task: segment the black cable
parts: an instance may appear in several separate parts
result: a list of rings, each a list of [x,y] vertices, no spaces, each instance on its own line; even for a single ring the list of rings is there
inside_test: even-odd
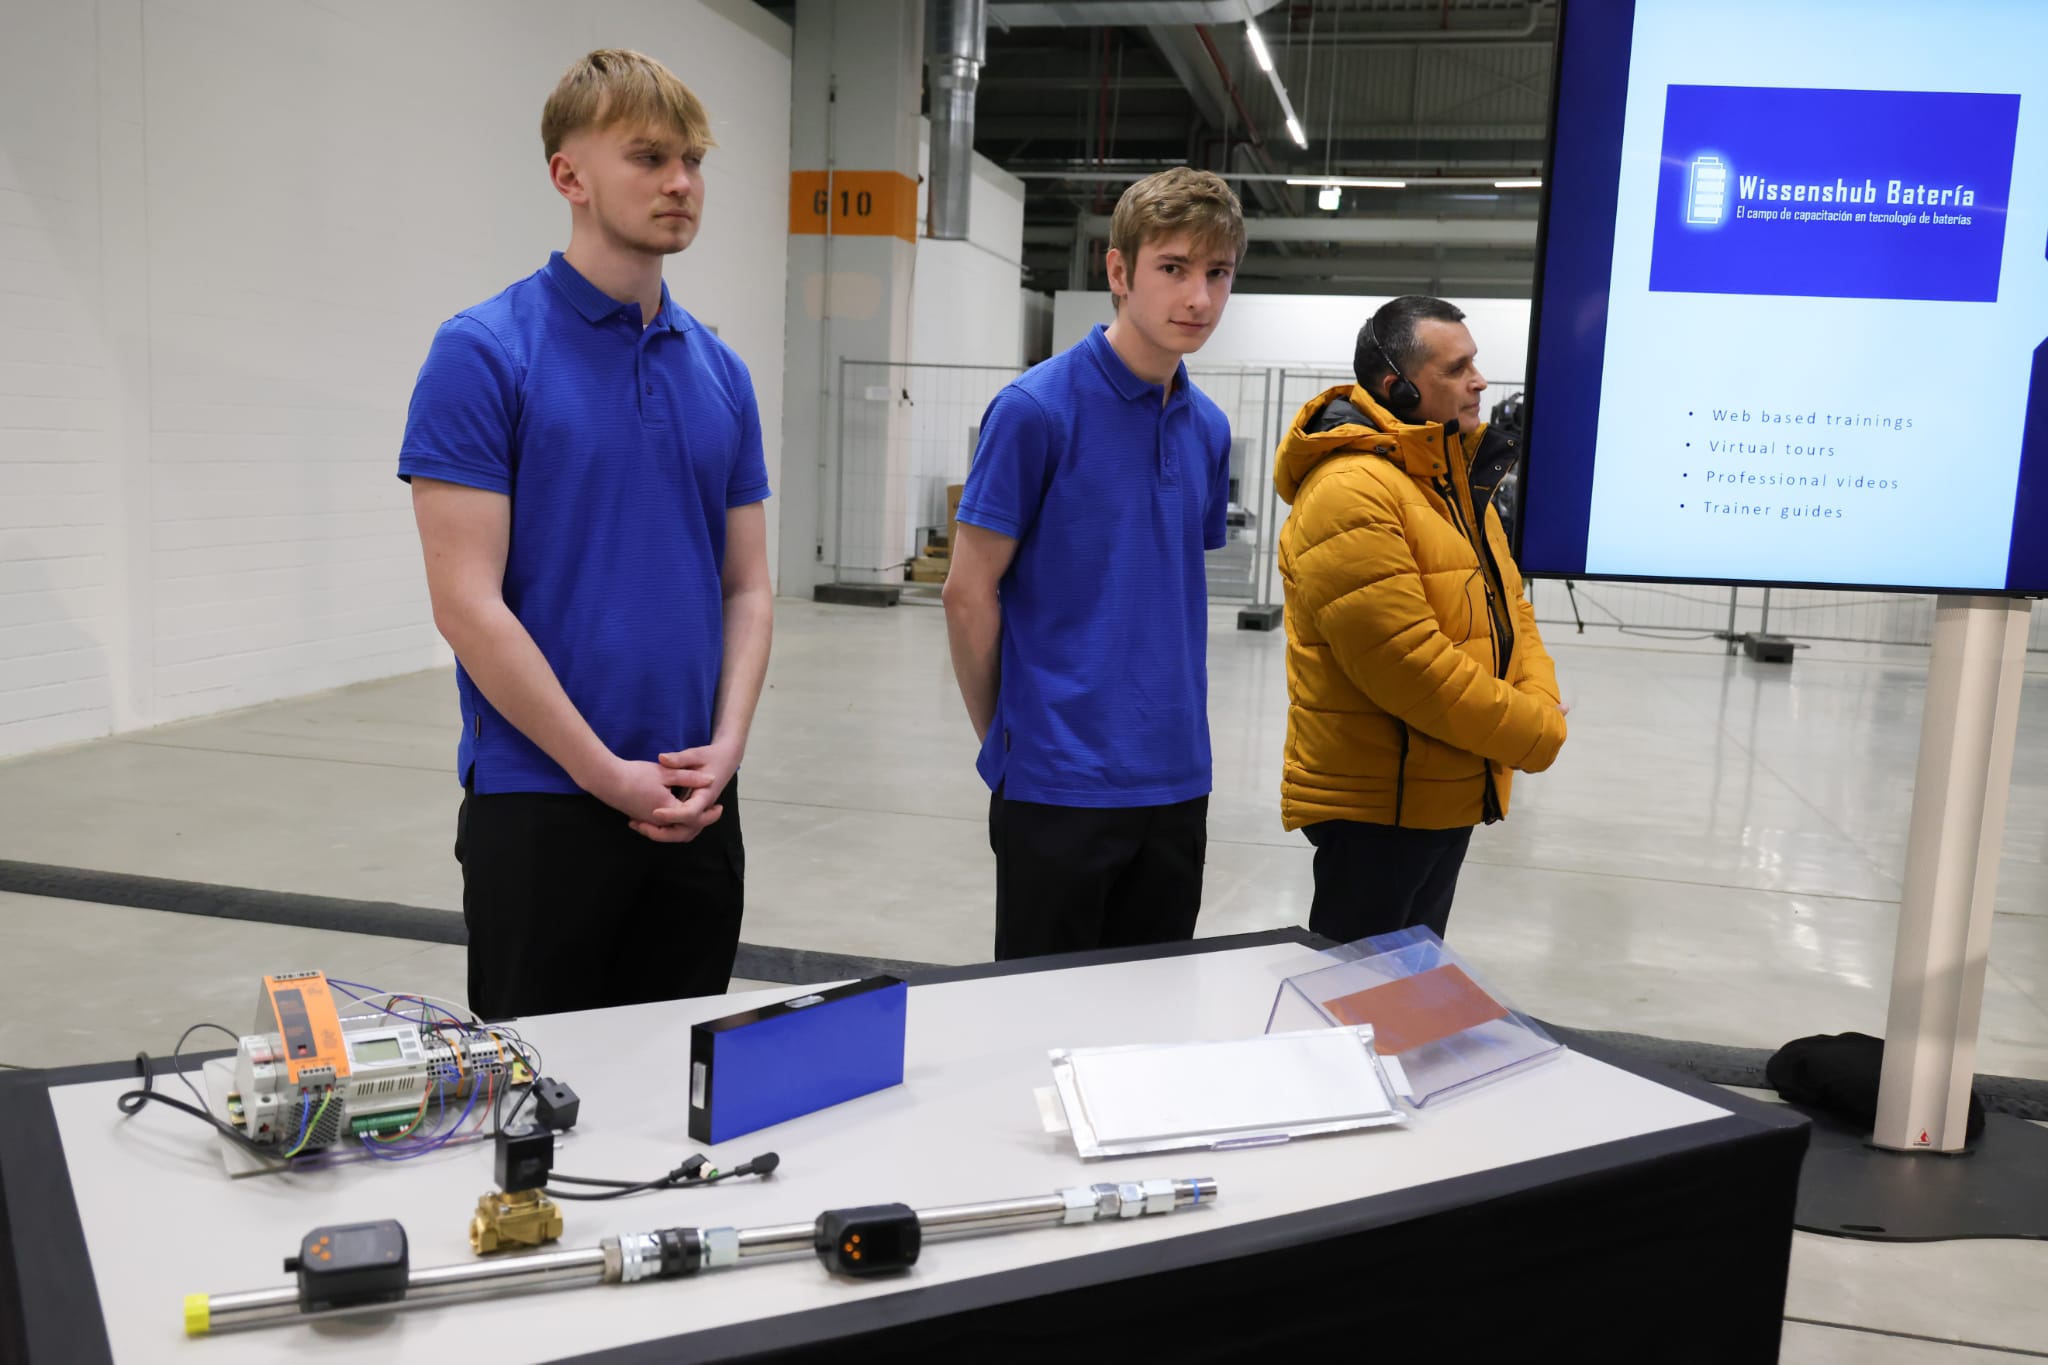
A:
[[[145,1103],[154,1102],[193,1116],[210,1125],[244,1149],[256,1156],[289,1167],[293,1160],[254,1140],[205,1109],[157,1092],[153,1089],[154,1075],[151,1059],[146,1052],[139,1052],[135,1060],[142,1079],[142,1088],[125,1092],[116,1098],[117,1107],[123,1115],[131,1117],[139,1111]]]
[[[589,1193],[566,1191],[551,1187],[544,1187],[542,1193],[555,1200],[592,1201],[610,1200],[645,1191],[687,1187],[696,1182],[674,1181],[663,1179],[599,1193]]]
[[[1618,633],[1656,640],[1676,642],[1720,638],[1716,632],[1676,634],[1659,634],[1655,631],[1685,631],[1684,627],[1659,628],[1655,627],[1644,628],[1627,625],[1623,618],[1588,592],[1586,601],[1611,618]],[[1576,596],[1573,600],[1576,609]]]
[[[676,1168],[655,1180],[636,1182],[574,1176],[558,1172],[550,1173],[550,1181],[604,1188],[602,1193],[585,1193],[559,1190],[551,1185],[541,1191],[551,1198],[561,1200],[599,1201],[619,1198],[642,1192],[708,1186],[730,1178],[746,1175],[768,1176],[779,1166],[779,1156],[773,1152],[763,1154],[729,1170],[713,1171],[710,1175],[698,1176],[708,1163],[703,1155],[692,1155]]]
[[[1617,633],[1655,641],[1674,642],[1682,642],[1723,638],[1720,634],[1713,632],[1686,634],[1657,633],[1653,627],[1649,629],[1624,626],[1616,626]]]
[[[669,1173],[652,1181],[632,1181],[612,1179],[580,1177],[558,1172],[549,1173],[552,1180],[574,1184],[628,1190],[637,1190],[657,1186],[666,1182],[683,1183],[698,1180],[698,1174],[708,1163],[708,1159],[700,1154],[693,1154]]]
[[[510,1116],[503,1114],[505,1095],[512,1089],[509,1067],[507,1071],[507,1084],[500,1089],[493,1106],[494,1132],[504,1132],[517,1122],[519,1114],[532,1095],[534,1086],[544,1074],[540,1049],[502,1025],[495,1031],[501,1042],[509,1043],[515,1053],[531,1072],[530,1080],[520,1088],[521,1094]]]
[[[205,1098],[194,1084],[182,1065],[182,1048],[193,1033],[203,1029],[213,1029],[233,1039],[239,1048],[240,1036],[230,1029],[216,1023],[202,1022],[193,1025],[186,1029],[174,1046],[172,1062],[174,1071],[203,1108],[206,1104]]]

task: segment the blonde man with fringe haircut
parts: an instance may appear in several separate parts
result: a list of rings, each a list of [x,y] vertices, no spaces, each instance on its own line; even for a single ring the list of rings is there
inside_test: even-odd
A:
[[[1114,212],[1106,263],[1116,318],[1005,388],[988,409],[958,516],[959,533],[944,594],[954,670],[980,747],[977,769],[992,791],[989,830],[997,865],[995,954],[998,959],[1190,939],[1200,906],[1212,766],[1206,712],[1207,597],[1203,553],[1226,543],[1230,434],[1223,412],[1190,384],[1184,363],[1220,322],[1246,238],[1240,205],[1224,180],[1183,166],[1144,178],[1127,188]]]
[[[487,1018],[583,1009],[724,992],[737,946],[745,889],[736,777],[765,673],[772,621],[763,501],[769,495],[756,399],[746,364],[669,296],[662,266],[694,242],[705,207],[704,156],[714,144],[705,106],[667,67],[643,53],[605,48],[573,62],[545,104],[541,131],[551,188],[570,209],[569,244],[536,273],[447,321],[436,335],[414,390],[398,468],[411,485],[436,624],[456,654],[462,725],[456,768],[465,793],[455,836],[469,937],[469,1006]]]

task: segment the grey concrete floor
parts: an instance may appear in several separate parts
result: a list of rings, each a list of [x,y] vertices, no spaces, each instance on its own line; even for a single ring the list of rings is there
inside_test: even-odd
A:
[[[1550,628],[1573,734],[1553,772],[1517,782],[1511,819],[1476,835],[1450,930],[1457,944],[1519,1005],[1562,1024],[1764,1048],[1814,1032],[1883,1032],[1927,651],[1819,644],[1788,668],[1726,658],[1719,645]],[[447,671],[412,675],[0,763],[0,858],[454,910],[461,890],[451,854],[455,694]],[[922,606],[880,611],[779,602],[774,661],[744,771],[750,943],[938,962],[983,960],[990,946],[993,869],[971,735],[953,690],[940,613]],[[240,1027],[261,973],[313,966],[357,980],[460,997],[460,949],[0,893],[0,1065],[49,1066],[165,1050],[186,1023],[211,1018]],[[1783,1358],[1786,1362],[1961,1362],[2048,1351],[2048,1245],[2002,1242],[1891,1246],[1798,1236]],[[1304,922],[1312,887],[1308,846],[1278,825],[1278,787],[1286,692],[1280,636],[1237,632],[1219,606],[1209,647],[1216,786],[1201,933],[1243,932]],[[1979,1070],[2048,1079],[2048,661],[2034,655],[2024,698],[1979,1051]]]

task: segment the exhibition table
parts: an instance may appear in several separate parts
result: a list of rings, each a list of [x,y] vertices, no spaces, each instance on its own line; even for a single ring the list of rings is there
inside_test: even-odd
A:
[[[1079,1359],[1245,1359],[1289,1346],[1512,1353],[1513,1358],[1775,1361],[1806,1126],[1795,1113],[1580,1049],[1415,1113],[1408,1125],[1257,1148],[1085,1162],[1044,1128],[1033,1091],[1050,1083],[1048,1049],[1259,1035],[1282,980],[1323,962],[1301,930],[936,971],[912,981],[904,1084],[711,1149],[720,1167],[772,1149],[783,1159],[772,1178],[565,1206],[565,1248],[661,1227],[806,1222],[828,1208],[900,1202],[917,1207],[1028,1196],[1100,1181],[1210,1175],[1220,1187],[1215,1205],[1159,1217],[936,1242],[901,1276],[847,1282],[804,1255],[654,1283],[563,1290],[190,1339],[181,1335],[184,1296],[287,1285],[279,1265],[312,1226],[398,1218],[408,1231],[414,1268],[470,1261],[467,1220],[492,1181],[490,1143],[451,1148],[405,1164],[364,1162],[229,1180],[214,1135],[158,1105],[124,1119],[113,1100],[136,1081],[132,1063],[0,1076],[0,1357],[48,1361],[464,1361],[793,1359],[1010,1359],[1066,1350]],[[581,1120],[557,1150],[557,1167],[583,1175],[650,1179],[695,1148],[685,1135],[691,1023],[804,992],[784,989],[521,1020],[549,1072],[582,1094]]]

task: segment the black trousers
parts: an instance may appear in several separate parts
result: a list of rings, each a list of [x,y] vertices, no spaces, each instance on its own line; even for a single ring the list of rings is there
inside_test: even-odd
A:
[[[1316,849],[1314,857],[1314,895],[1309,924],[1310,930],[1342,943],[1422,925],[1443,937],[1472,828],[1424,830],[1348,821],[1329,821],[1305,826],[1303,832]]]
[[[1007,800],[1000,788],[992,795],[989,820],[990,842],[997,861],[995,959],[1002,960],[1102,948],[1182,941],[1192,938],[1200,903],[1206,847],[1207,796],[1171,805],[1122,808],[1082,808]]]
[[[723,816],[689,843],[657,844],[630,830],[625,816],[586,794],[520,793],[465,796],[458,822],[456,856],[464,871],[464,919],[468,929],[468,1003],[486,1020],[725,993],[733,967],[743,911],[744,851],[736,777],[722,795]]]

